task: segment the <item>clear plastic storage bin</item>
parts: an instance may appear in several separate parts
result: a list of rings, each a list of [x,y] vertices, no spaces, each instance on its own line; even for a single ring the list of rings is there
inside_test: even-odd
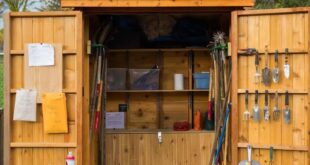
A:
[[[130,83],[130,88],[133,90],[158,90],[159,88],[159,77],[160,69],[129,69]]]
[[[107,89],[110,90],[124,90],[126,89],[126,85],[127,69],[125,68],[108,68],[107,73]]]

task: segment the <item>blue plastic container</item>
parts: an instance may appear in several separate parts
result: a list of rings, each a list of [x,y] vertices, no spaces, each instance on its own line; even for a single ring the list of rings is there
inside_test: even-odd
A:
[[[193,77],[194,76],[195,85],[195,89],[209,89],[210,77],[210,73],[208,72],[202,72],[198,73],[194,73]]]

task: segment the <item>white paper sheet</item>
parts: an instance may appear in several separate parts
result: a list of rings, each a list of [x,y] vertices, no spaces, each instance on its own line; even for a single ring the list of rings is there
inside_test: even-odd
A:
[[[31,43],[33,44],[28,44],[28,65],[31,66],[50,66],[55,65],[55,53],[53,45],[42,43],[44,44],[38,43]]]
[[[106,115],[106,128],[109,129],[124,129],[125,127],[125,113],[123,112],[107,112]]]
[[[37,92],[36,90],[20,89],[22,90],[17,90],[16,93],[15,106],[14,111],[13,120],[24,121],[30,121],[35,122],[36,120],[36,102]]]

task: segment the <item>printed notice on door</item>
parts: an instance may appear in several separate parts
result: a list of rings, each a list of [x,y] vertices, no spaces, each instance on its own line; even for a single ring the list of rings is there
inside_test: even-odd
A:
[[[36,101],[37,91],[33,90],[23,89],[21,89],[16,91],[16,95],[14,111],[13,120],[18,121],[30,121],[35,122],[36,120]]]
[[[31,66],[51,66],[55,65],[55,51],[53,45],[49,44],[42,43],[31,43],[33,44],[28,44],[28,65]]]

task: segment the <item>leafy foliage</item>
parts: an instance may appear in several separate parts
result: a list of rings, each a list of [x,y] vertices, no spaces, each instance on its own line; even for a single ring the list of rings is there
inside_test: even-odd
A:
[[[258,9],[263,9],[278,8],[282,8],[297,7],[310,6],[310,0],[256,0],[255,4],[255,8]]]
[[[10,11],[19,12],[24,11],[28,11],[27,7],[32,5],[36,2],[34,1],[29,2],[28,0],[3,0],[4,2],[3,6],[4,5],[8,5],[6,6],[8,7]]]
[[[42,11],[57,11],[61,10],[61,5],[60,0],[41,0],[40,2],[45,5],[39,8],[36,8],[37,10]]]

